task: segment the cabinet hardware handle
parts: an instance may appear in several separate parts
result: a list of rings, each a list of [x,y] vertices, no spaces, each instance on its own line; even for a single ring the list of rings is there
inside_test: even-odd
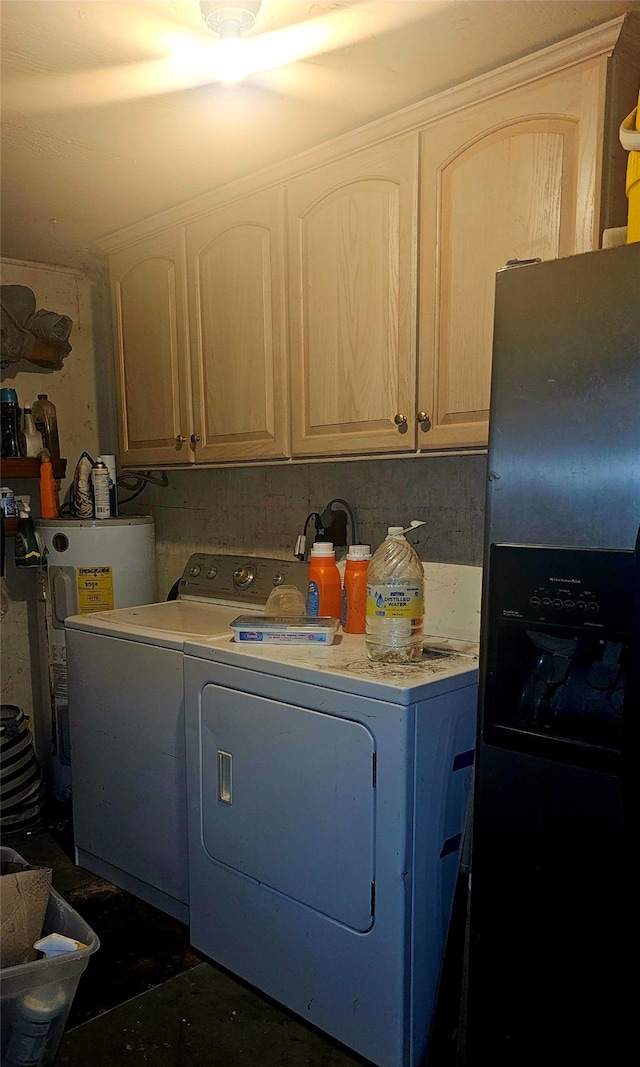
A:
[[[421,425],[421,429],[423,432],[427,432],[431,429],[431,425],[432,425],[430,416],[424,411],[419,411],[416,416],[417,420]]]
[[[406,429],[408,421],[406,415],[399,413],[395,415],[394,420],[395,424],[399,427],[401,433],[405,429]]]
[[[196,445],[201,440],[200,435],[192,434],[191,433],[190,439],[190,443],[193,449]]]
[[[176,444],[181,445],[185,443],[187,439],[185,435],[179,434],[176,437]]]

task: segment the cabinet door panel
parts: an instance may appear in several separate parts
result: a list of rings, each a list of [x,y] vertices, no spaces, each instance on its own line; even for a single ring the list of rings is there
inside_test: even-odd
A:
[[[189,369],[187,361],[186,313],[184,289],[184,253],[181,235],[178,231],[162,235],[113,255],[110,261],[116,355],[116,373],[119,395],[121,463],[132,465],[190,463],[192,455],[186,442],[191,428],[189,408]]]
[[[562,216],[562,185],[576,154],[571,152],[571,126],[552,132],[538,123],[511,126],[480,141],[456,158],[441,174],[442,234],[440,248],[440,348],[450,356],[439,365],[437,407],[440,427],[488,418],[490,380],[486,361],[475,358],[477,351],[492,353],[494,273],[511,258],[525,258],[517,250],[526,248],[528,258],[550,259],[570,253],[574,245],[573,219]],[[477,189],[482,189],[483,209],[478,218]],[[478,272],[478,247],[483,261],[491,268]]]
[[[195,458],[202,461],[267,458],[287,455],[288,425],[286,409],[286,330],[283,275],[283,224],[280,191],[270,190],[229,206],[190,226],[186,232],[190,291],[193,295],[192,318],[196,431],[200,436]]]
[[[444,119],[422,133],[423,163],[419,405],[431,415],[431,430],[420,434],[420,449],[486,445],[490,387],[495,273],[511,259],[550,259],[589,250],[597,244],[595,160],[598,156],[604,85],[600,60],[554,76]]]
[[[417,171],[416,141],[410,136],[333,163],[291,182],[288,190],[290,255],[290,298],[292,369],[292,442],[294,455],[327,455],[382,451],[404,451],[415,447],[415,423],[409,418],[408,431],[401,434],[393,418],[399,413],[413,414],[415,392],[415,234]]]

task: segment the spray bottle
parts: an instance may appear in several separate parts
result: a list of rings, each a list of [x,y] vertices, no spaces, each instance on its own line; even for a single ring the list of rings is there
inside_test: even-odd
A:
[[[53,472],[51,457],[48,449],[44,448],[40,454],[40,493],[41,517],[47,519],[58,518],[60,509],[58,489]]]
[[[15,566],[39,566],[42,558],[37,536],[31,516],[30,504],[21,500],[19,504],[19,528],[14,541]]]
[[[93,488],[94,506],[94,515],[95,519],[108,519],[111,515],[110,493],[109,486],[109,469],[100,455],[97,461],[93,466],[91,475]]]

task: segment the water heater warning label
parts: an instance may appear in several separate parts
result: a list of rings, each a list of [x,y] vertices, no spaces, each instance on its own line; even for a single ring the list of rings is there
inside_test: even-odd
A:
[[[76,567],[77,579],[78,609],[80,614],[86,614],[98,611],[114,609],[113,580],[113,570],[111,566],[105,567]]]

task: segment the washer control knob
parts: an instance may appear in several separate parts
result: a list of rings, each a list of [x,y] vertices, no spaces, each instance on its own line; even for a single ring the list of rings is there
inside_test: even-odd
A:
[[[255,580],[256,575],[255,566],[248,564],[243,567],[236,569],[233,574],[234,585],[238,588],[245,589],[252,585]]]
[[[201,572],[201,567],[198,565],[194,565],[190,567],[189,573],[191,577],[198,577]]]
[[[205,573],[206,578],[210,580],[216,577],[218,573],[218,568],[214,566],[209,566]]]
[[[285,576],[280,573],[276,573],[273,578],[273,586],[276,587],[283,585],[285,581]]]

